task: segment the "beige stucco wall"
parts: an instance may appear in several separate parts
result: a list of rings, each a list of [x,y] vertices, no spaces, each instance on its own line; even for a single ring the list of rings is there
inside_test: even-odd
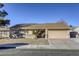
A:
[[[0,28],[0,38],[9,38],[10,33],[9,32],[10,28],[9,30],[9,27],[3,26],[1,27]]]
[[[48,30],[48,38],[52,38],[59,39],[65,39],[70,37],[69,32],[71,31],[67,30]]]
[[[2,37],[9,38],[9,34],[11,33],[7,32],[5,33],[3,33]]]
[[[35,35],[33,34],[33,30],[26,30],[25,32],[25,36],[23,37],[27,38],[31,38],[31,39],[35,38]]]
[[[33,32],[34,31],[30,30],[29,29],[28,34],[33,34]]]
[[[70,34],[69,36],[70,32],[70,30],[48,30],[47,28],[47,33],[44,33],[48,35],[45,37],[49,38],[60,39],[65,39],[70,38]],[[33,34],[33,30],[29,30],[24,32],[26,34],[25,37],[26,38],[33,38],[37,37]]]
[[[7,32],[0,32],[0,38],[9,38],[9,33],[10,35],[9,31],[5,31]]]
[[[33,34],[33,30],[21,30],[20,33],[29,34]]]

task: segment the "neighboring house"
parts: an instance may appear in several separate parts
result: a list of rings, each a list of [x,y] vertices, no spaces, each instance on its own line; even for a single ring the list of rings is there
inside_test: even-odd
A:
[[[10,28],[10,30],[11,31],[10,34],[12,34],[10,35],[10,38],[24,38],[27,37],[27,38],[33,38],[28,35],[26,35],[27,30],[22,30],[21,28],[23,27],[27,27],[31,25],[34,25],[34,24],[17,24],[17,25],[15,25]],[[29,36],[29,37],[28,36]]]
[[[77,26],[78,27],[74,27],[73,30],[79,33],[79,27]]]
[[[73,27],[72,31],[73,29],[73,32],[75,32],[78,34],[75,34],[76,38],[79,38],[79,27],[77,26],[78,27]]]
[[[10,32],[9,28],[5,26],[1,26],[0,29],[0,36],[1,40],[3,38],[9,38],[9,33],[10,35],[9,31]]]
[[[16,32],[17,31],[22,34],[23,34],[22,37],[27,38],[44,38],[48,39],[46,38],[54,39],[52,38],[57,39],[65,39],[70,38],[70,33],[71,29],[68,25],[63,22],[56,22],[58,23],[54,23],[40,24],[32,24],[27,26],[27,24],[24,26],[19,26],[18,24],[18,28],[16,25],[11,28],[11,30]],[[18,34],[18,33],[17,32],[17,34]]]

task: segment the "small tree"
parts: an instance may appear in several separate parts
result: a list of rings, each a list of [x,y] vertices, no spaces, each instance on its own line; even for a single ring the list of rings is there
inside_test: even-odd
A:
[[[73,27],[71,24],[70,27]]]
[[[4,17],[8,15],[8,13],[4,10],[2,11],[0,11],[0,17],[4,18]]]
[[[4,5],[5,4],[0,3],[0,7],[1,9]]]

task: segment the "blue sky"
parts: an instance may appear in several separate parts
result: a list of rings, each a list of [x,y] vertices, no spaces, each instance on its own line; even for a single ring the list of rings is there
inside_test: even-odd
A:
[[[9,15],[5,18],[10,19],[11,23],[11,26],[16,24],[27,23],[51,23],[59,21],[61,19],[62,19],[67,22],[67,23],[75,26],[79,26],[79,4],[53,4],[55,3],[47,4],[40,4],[36,3],[38,4],[35,4],[31,3],[33,4],[27,3],[24,4],[22,3],[17,4],[19,3],[14,4],[16,3],[11,4],[13,3],[9,3],[5,4],[5,6],[1,9],[5,9],[8,13]]]

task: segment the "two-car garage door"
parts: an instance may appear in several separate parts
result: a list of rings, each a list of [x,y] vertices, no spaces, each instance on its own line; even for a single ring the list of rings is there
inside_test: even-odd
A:
[[[53,38],[58,39],[69,38],[69,32],[66,30],[48,30],[48,38]]]

